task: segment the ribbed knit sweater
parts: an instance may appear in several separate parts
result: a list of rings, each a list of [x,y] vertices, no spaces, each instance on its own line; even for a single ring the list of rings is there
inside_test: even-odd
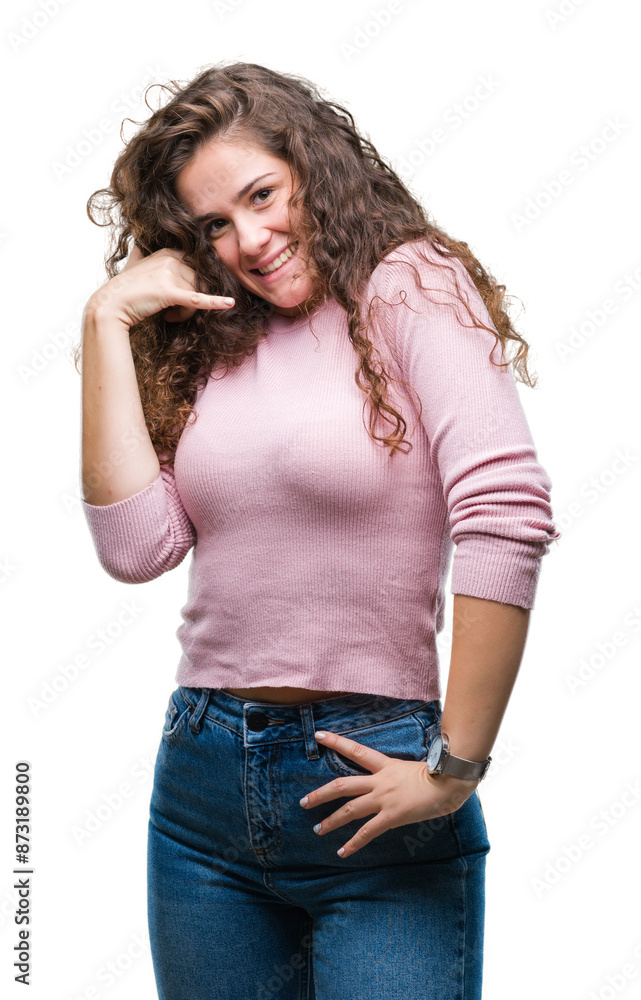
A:
[[[348,334],[346,312],[331,295],[310,316],[290,318],[274,312],[255,352],[223,377],[215,368],[194,404],[196,414],[182,431],[173,465],[161,465],[159,477],[133,496],[102,507],[81,501],[101,566],[119,582],[144,583],[172,570],[190,553],[188,593],[176,633],[182,652],[174,679],[187,687],[298,687],[416,699],[442,698],[436,635],[444,627],[444,586],[452,562],[451,594],[464,594],[532,609],[542,558],[561,534],[552,520],[550,481],[538,458],[512,372],[490,361],[495,334],[475,327],[456,295],[453,272],[424,261],[418,247],[440,261],[426,239],[394,250],[373,271],[364,291],[366,305],[375,295],[379,312],[367,333],[390,376],[407,381],[415,392],[389,381],[386,396],[407,422],[406,441],[412,444],[410,452],[390,450],[369,436],[369,402],[355,380],[358,358]],[[459,287],[477,318],[493,330],[495,326],[464,266],[456,258],[446,262],[457,274]],[[380,418],[374,430],[383,437],[395,429]],[[415,285],[413,263],[429,292]],[[505,361],[499,342],[492,356],[495,362]]]

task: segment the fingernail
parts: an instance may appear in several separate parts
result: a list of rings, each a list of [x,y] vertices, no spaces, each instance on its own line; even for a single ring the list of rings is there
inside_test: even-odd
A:
[[[324,731],[315,731],[314,735],[316,739],[321,739],[325,738],[326,734]]]
[[[341,848],[337,850],[337,854],[342,857],[344,853],[344,847],[341,847]]]
[[[320,831],[321,827],[321,823],[317,823],[313,828],[313,831],[317,833]]]
[[[234,305],[236,299],[232,298],[225,297],[223,300],[225,304],[230,305]]]
[[[300,799],[300,805],[302,806],[306,806],[308,802],[308,796],[304,796],[304,797]]]

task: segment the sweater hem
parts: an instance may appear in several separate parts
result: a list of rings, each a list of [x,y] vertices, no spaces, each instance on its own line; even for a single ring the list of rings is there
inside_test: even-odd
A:
[[[424,680],[390,672],[390,676],[377,678],[370,675],[370,680],[365,676],[354,681],[341,681],[340,677],[335,676],[331,679],[311,675],[298,679],[299,683],[292,686],[314,690],[330,691],[339,693],[345,691],[351,694],[364,694],[401,699],[415,699],[427,701],[440,700],[442,696],[438,668],[429,669]],[[287,687],[289,678],[276,675],[266,675],[262,685],[246,685],[242,674],[209,667],[199,669],[181,661],[178,666],[175,676],[175,682],[179,685],[192,688],[214,688]]]

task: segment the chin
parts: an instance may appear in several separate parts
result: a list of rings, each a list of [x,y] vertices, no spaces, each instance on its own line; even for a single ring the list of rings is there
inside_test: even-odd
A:
[[[309,298],[311,294],[311,290],[304,288],[302,289],[296,289],[284,290],[281,292],[274,291],[271,295],[268,291],[262,291],[262,297],[268,301],[273,305],[285,309],[292,309],[303,305]]]

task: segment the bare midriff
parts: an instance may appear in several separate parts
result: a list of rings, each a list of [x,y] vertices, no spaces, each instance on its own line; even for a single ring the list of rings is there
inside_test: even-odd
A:
[[[253,687],[255,688],[235,689],[221,689],[235,696],[249,700],[261,701],[285,704],[313,701],[324,698],[350,694],[352,692],[322,691],[289,687]]]

